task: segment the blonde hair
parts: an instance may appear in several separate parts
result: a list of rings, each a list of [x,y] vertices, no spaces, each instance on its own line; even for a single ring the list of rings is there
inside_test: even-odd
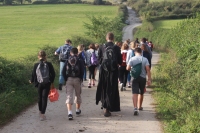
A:
[[[134,42],[131,42],[130,45],[131,48],[134,49],[139,46],[138,45],[138,44]]]
[[[84,45],[80,44],[77,46],[78,52],[82,52],[83,50],[83,46]]]
[[[128,42],[127,44],[126,42],[122,44],[121,50],[128,50],[129,49]]]

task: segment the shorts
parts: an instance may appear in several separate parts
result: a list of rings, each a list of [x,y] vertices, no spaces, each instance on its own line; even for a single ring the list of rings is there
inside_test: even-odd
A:
[[[146,78],[144,78],[140,76],[141,77],[136,78],[138,79],[133,79],[132,84],[132,94],[139,94],[143,95],[144,94],[144,90],[146,86]]]
[[[80,78],[78,78],[68,77],[68,79],[66,83],[66,94],[67,92],[66,97],[67,98],[66,101],[67,104],[71,104],[72,106],[73,102],[73,93],[75,89],[75,96],[74,103],[80,104],[82,102],[81,97],[81,82]]]

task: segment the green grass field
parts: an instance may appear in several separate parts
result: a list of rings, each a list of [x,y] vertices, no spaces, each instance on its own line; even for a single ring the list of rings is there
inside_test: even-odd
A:
[[[1,50],[0,55],[9,59],[16,59],[20,57],[24,57],[28,55],[37,54],[38,48],[44,46],[44,45],[57,46],[63,45],[65,40],[73,35],[83,35],[86,30],[83,25],[84,23],[89,21],[86,16],[87,15],[114,17],[117,16],[117,6],[99,6],[80,4],[62,4],[56,5],[51,4],[47,5],[37,5],[15,6],[4,6],[0,8],[0,17],[1,15],[0,24],[0,40]]]
[[[169,29],[174,27],[180,22],[184,20],[182,19],[178,19],[176,20],[161,20],[153,22],[154,27],[159,28],[164,28]]]

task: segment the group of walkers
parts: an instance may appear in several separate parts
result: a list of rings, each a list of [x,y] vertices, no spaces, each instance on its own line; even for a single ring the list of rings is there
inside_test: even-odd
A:
[[[55,51],[55,55],[59,55],[60,64],[59,85],[59,90],[62,90],[63,85],[66,89],[66,103],[68,112],[68,116],[69,120],[73,119],[72,107],[73,103],[73,93],[75,89],[75,98],[74,102],[76,105],[76,115],[80,115],[81,111],[80,107],[82,101],[81,94],[83,83],[86,79],[87,67],[89,72],[88,89],[95,85],[95,78],[97,69],[99,69],[99,76],[96,93],[96,104],[101,103],[104,110],[104,116],[107,117],[111,116],[111,112],[120,111],[120,103],[119,90],[123,91],[126,90],[126,85],[128,80],[128,87],[132,89],[134,109],[134,115],[138,115],[138,111],[143,109],[142,106],[143,96],[146,86],[146,80],[148,85],[152,84],[151,83],[151,75],[150,71],[153,45],[152,43],[148,42],[146,38],[142,38],[140,44],[137,38],[133,43],[128,40],[123,43],[122,42],[118,42],[114,44],[114,34],[110,32],[106,36],[106,43],[100,46],[97,44],[90,44],[89,49],[85,51],[85,46],[82,44],[75,48],[71,47],[71,40],[66,40],[65,45],[60,47]],[[48,96],[50,89],[51,84],[53,84],[55,77],[55,72],[53,66],[50,62],[47,62],[46,55],[45,51],[40,51],[38,54],[39,63],[34,64],[34,67],[32,73],[32,77],[29,83],[34,83],[38,90],[38,96],[39,94],[38,102],[40,117],[42,121],[46,119],[45,113],[47,105]],[[138,77],[133,78],[131,87],[131,78],[135,73],[132,69],[139,64],[141,63]],[[118,81],[120,84],[120,88],[118,88]],[[148,80],[145,79],[147,74]]]

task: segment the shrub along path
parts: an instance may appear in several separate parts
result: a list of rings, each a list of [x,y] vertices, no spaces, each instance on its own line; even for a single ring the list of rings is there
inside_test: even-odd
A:
[[[46,113],[47,119],[46,121],[39,121],[39,115],[38,106],[34,105],[22,113],[8,124],[1,129],[0,128],[0,133],[65,133],[63,132],[72,133],[82,132],[91,133],[123,133],[121,132],[130,133],[162,133],[160,122],[155,118],[154,102],[151,95],[152,89],[148,88],[144,96],[144,102],[143,104],[144,110],[140,112],[139,116],[133,116],[133,106],[131,98],[132,96],[130,87],[126,89],[128,90],[120,93],[121,108],[121,112],[113,113],[111,117],[107,118],[103,117],[103,110],[101,110],[101,105],[95,105],[96,87],[88,88],[83,86],[82,91],[82,100],[83,102],[81,108],[82,112],[81,116],[77,117],[74,115],[74,120],[69,122],[68,118],[67,111],[65,103],[66,97],[65,88],[60,92],[60,96],[59,101],[53,103],[49,102],[48,104]],[[152,62],[153,66],[157,63],[159,58],[159,54],[153,52],[153,58]],[[75,112],[75,106],[73,106],[73,115]],[[128,30],[125,30],[127,31],[131,34],[133,33]],[[87,81],[84,81],[84,84],[87,85]]]

